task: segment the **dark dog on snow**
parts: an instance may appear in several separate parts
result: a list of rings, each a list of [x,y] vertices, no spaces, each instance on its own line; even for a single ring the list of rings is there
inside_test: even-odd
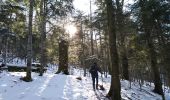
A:
[[[103,85],[98,84],[99,89],[104,91],[105,89],[103,86]]]

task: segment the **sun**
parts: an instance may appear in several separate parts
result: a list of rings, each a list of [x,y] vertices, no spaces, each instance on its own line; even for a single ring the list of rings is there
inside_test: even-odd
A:
[[[65,26],[65,29],[67,33],[68,33],[70,37],[74,36],[77,31],[77,30],[76,26],[72,24],[69,24]]]

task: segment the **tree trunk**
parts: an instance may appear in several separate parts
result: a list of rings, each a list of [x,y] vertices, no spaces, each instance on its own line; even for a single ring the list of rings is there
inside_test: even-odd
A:
[[[112,72],[111,64],[110,55],[109,46],[108,39],[109,35],[108,37],[108,28],[104,30],[105,32],[104,38],[105,44],[105,49],[104,52],[105,58],[104,62],[105,60],[105,64],[107,67],[108,72],[111,76]]]
[[[152,20],[154,20],[149,14],[153,13],[150,10],[150,13],[146,7],[145,9],[146,5],[144,5],[148,2],[146,0],[144,1],[140,0],[139,3],[141,5],[139,5],[141,8],[141,18],[143,26],[144,31],[146,35],[146,38],[149,51],[148,51],[150,55],[148,56],[150,56],[151,68],[153,72],[154,79],[154,83],[155,87],[154,88],[154,92],[159,94],[162,95],[162,99],[165,100],[165,99],[162,87],[162,82],[161,82],[159,70],[157,65],[157,61],[156,52],[154,47],[153,40],[151,33],[153,32],[153,28],[154,24]]]
[[[68,69],[68,42],[65,40],[61,40],[59,43],[59,68],[57,72],[55,73],[57,74],[61,72],[64,72],[62,73],[68,75],[69,74]]]
[[[26,77],[23,78],[23,80],[28,82],[31,81],[32,81],[31,74],[32,59],[32,25],[33,11],[33,0],[30,0],[29,16],[29,19],[28,32],[29,30],[28,35],[28,40],[27,55],[27,68]]]
[[[111,67],[112,65],[112,74],[111,81],[112,79],[110,91],[111,93],[107,95],[111,96],[112,100],[121,100],[121,95],[120,93],[121,89],[120,84],[119,73],[119,69],[118,56],[116,44],[116,37],[115,22],[115,9],[114,9],[112,4],[113,4],[112,0],[105,0],[107,7],[107,16],[108,22],[109,38],[110,52],[112,64]]]
[[[7,58],[7,49],[6,51],[7,45],[7,36],[6,35],[1,39],[3,39],[2,52],[3,64],[5,64],[6,67],[7,60],[6,62]]]
[[[128,65],[128,60],[126,52],[126,50],[124,50],[121,57],[122,63],[123,73],[123,77],[125,80],[129,80],[129,76]]]
[[[160,74],[157,64],[157,60],[156,53],[154,49],[153,42],[152,44],[152,39],[150,31],[151,30],[145,29],[145,31],[147,35],[147,40],[149,51],[151,63],[151,67],[154,75],[154,83],[155,87],[154,88],[154,92],[159,94],[162,95],[163,99],[164,100],[165,100],[165,99],[162,87],[162,83],[160,78]]]
[[[128,64],[128,60],[126,51],[125,42],[125,33],[124,29],[125,31],[124,27],[125,29],[124,25],[124,21],[125,19],[123,15],[123,10],[124,0],[122,0],[122,2],[119,1],[121,0],[116,0],[117,9],[115,10],[117,10],[116,19],[116,20],[118,24],[117,26],[118,28],[117,27],[118,31],[120,40],[120,59],[121,57],[120,61],[121,59],[120,63],[121,61],[121,66],[123,70],[123,77],[125,80],[129,80]]]
[[[82,18],[81,20],[81,24],[80,28],[82,28],[80,30],[81,34],[80,32],[81,36],[80,34],[81,42],[81,46],[83,50],[82,51],[83,55],[82,53],[82,59],[81,57],[82,61],[82,65],[84,70],[84,77],[86,77],[86,72],[87,74],[86,69],[87,69],[85,65],[85,38],[82,25]]]
[[[92,13],[91,9],[92,11],[91,6],[91,0],[90,1],[90,33],[91,37],[90,35],[91,41],[91,55],[94,55],[94,49],[93,36],[92,23]]]
[[[43,70],[46,65],[46,59],[47,61],[46,56],[46,1],[45,0],[41,0],[40,9],[40,16],[41,14],[40,19],[40,26],[39,30],[40,28],[41,38],[41,52],[40,50],[41,54],[40,63],[41,63],[40,70],[40,76],[42,76],[44,71]]]

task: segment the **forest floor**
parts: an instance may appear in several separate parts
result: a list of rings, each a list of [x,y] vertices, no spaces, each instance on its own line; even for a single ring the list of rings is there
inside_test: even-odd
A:
[[[38,73],[32,73],[33,82],[25,82],[20,80],[20,77],[24,77],[26,73],[24,72],[10,72],[2,71],[0,74],[0,100],[109,100],[104,97],[108,91],[109,90],[110,82],[110,76],[102,80],[100,76],[99,80],[99,84],[104,86],[105,90],[103,91],[101,90],[93,91],[91,77],[88,76],[83,78],[82,71],[75,69],[71,70],[73,75],[70,75],[54,74],[54,72],[52,69],[48,69],[46,73],[42,76],[38,76]],[[129,86],[130,86],[128,81],[123,81],[122,79],[121,84],[121,91],[122,99],[125,100],[161,100],[161,96],[156,94],[152,92],[153,87],[148,85],[143,85],[141,89],[140,89],[138,84],[136,83],[132,83],[130,89]],[[169,94],[167,90],[165,93],[166,97],[166,100],[170,100],[170,92]],[[80,77],[83,79],[79,80],[75,78]]]

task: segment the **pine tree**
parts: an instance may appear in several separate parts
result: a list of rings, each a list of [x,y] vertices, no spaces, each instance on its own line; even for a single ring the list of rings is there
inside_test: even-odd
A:
[[[116,27],[115,23],[116,25],[115,20],[115,9],[112,4],[113,4],[112,0],[105,0],[107,7],[107,18],[108,22],[109,42],[110,53],[111,61],[112,61],[111,64],[112,70],[111,85],[108,95],[109,96],[111,96],[112,100],[121,100],[121,95],[120,93],[121,89],[120,85],[119,72],[118,56],[116,44],[116,32],[115,27]]]
[[[28,40],[27,55],[27,68],[26,77],[23,78],[23,80],[28,82],[32,81],[31,74],[32,59],[32,25],[33,11],[33,0],[30,0],[29,3],[30,3],[29,10],[29,18],[28,33]]]

